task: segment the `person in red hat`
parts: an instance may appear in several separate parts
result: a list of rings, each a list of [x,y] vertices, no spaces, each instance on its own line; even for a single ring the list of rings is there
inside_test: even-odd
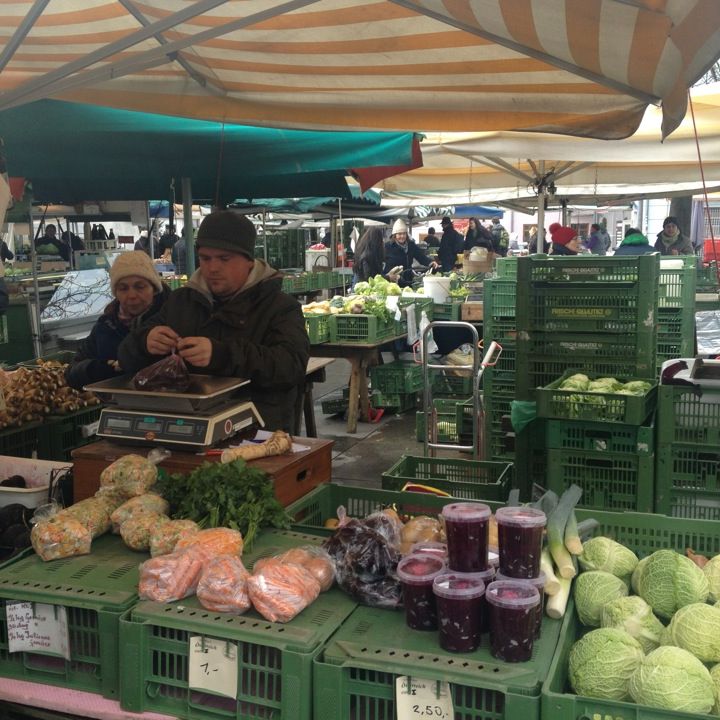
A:
[[[551,249],[551,253],[555,255],[577,255],[580,250],[580,243],[577,231],[571,227],[563,226],[558,223],[552,223],[549,228],[552,244]]]

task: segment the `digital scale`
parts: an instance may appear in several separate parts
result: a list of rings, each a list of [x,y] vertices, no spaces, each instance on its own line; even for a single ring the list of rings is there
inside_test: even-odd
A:
[[[118,377],[88,385],[84,388],[97,394],[105,405],[100,416],[97,435],[111,440],[144,443],[179,445],[200,449],[210,447],[255,424],[264,425],[253,403],[242,395],[241,388],[249,384],[250,380],[190,374],[191,384],[185,392],[139,390],[134,387],[131,376]]]
[[[683,384],[694,385],[704,388],[720,391],[720,360],[712,360],[701,358],[680,358],[666,361],[662,364],[661,373],[661,385]]]

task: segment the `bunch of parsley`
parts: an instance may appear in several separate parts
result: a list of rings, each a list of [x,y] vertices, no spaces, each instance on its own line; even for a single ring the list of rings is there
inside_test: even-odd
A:
[[[245,547],[250,547],[259,530],[266,526],[288,528],[292,519],[275,497],[271,478],[267,473],[249,465],[242,459],[227,464],[206,462],[188,474],[174,474],[159,478],[156,489],[170,504],[171,517],[195,520],[203,528],[228,527],[242,532]]]

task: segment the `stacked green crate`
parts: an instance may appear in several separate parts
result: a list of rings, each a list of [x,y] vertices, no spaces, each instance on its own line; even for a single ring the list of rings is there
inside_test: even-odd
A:
[[[418,394],[423,388],[423,381],[422,368],[418,363],[399,361],[373,366],[370,371],[370,379],[373,392],[371,404],[375,408],[390,408],[400,412],[404,412],[417,408]]]
[[[713,292],[717,293],[720,289],[720,282],[718,272],[718,265],[714,260],[709,263],[702,265],[697,271],[697,276],[696,291],[699,293],[709,293]]]
[[[485,458],[513,460],[515,451],[515,437],[510,422],[510,413],[511,403],[515,396],[516,337],[515,308],[517,283],[508,273],[518,265],[498,262],[498,274],[503,276],[496,279],[486,279],[484,286],[484,307],[483,342],[486,349],[493,340],[502,346],[502,351],[495,366],[484,370],[483,377],[483,400],[485,416]]]
[[[431,426],[435,430],[436,436],[428,438],[430,442],[437,443],[470,445],[472,441],[472,398],[465,400],[459,400],[443,398],[433,398],[433,412]],[[426,412],[424,410],[416,412],[416,437],[419,442],[424,442],[426,433]]]
[[[670,359],[694,356],[695,304],[697,273],[695,255],[669,259],[661,259],[658,304],[658,320],[656,373],[658,375],[663,362]],[[673,266],[682,263],[682,268]]]
[[[655,487],[655,512],[685,518],[720,520],[720,389],[683,385],[671,386],[660,386],[658,404],[658,450]]]
[[[265,235],[265,245],[267,249],[267,260],[271,266],[278,269],[289,268],[304,268],[305,231],[301,229],[290,229],[288,230],[278,230]],[[255,249],[255,257],[263,257],[264,249],[260,243]]]
[[[600,509],[651,511],[653,507],[654,461],[652,442],[643,454],[637,450],[613,451],[601,443],[575,447],[567,444],[557,423],[563,423],[590,438],[599,432],[613,437],[613,433],[629,434],[638,446],[652,439],[652,427],[647,422],[656,405],[655,389],[642,399],[594,395],[589,399],[603,403],[601,413],[592,402],[564,403],[563,393],[546,389],[569,372],[581,372],[593,378],[610,376],[624,382],[635,379],[654,380],[656,369],[659,261],[657,256],[625,257],[560,257],[534,256],[518,259],[518,285],[526,289],[517,296],[517,399],[537,402],[538,418],[523,433],[523,442],[517,441],[516,475],[561,492],[573,482],[583,488],[582,506]],[[678,287],[668,279],[665,299],[672,304]],[[606,429],[598,431],[597,422]]]

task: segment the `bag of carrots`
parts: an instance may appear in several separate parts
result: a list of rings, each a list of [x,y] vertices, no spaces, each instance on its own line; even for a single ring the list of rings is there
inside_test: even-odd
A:
[[[204,530],[180,538],[174,549],[176,551],[191,547],[203,552],[208,559],[220,555],[232,555],[241,556],[243,548],[243,538],[239,531],[223,527],[217,527]]]
[[[150,535],[149,546],[151,556],[154,557],[172,553],[176,545],[180,539],[197,533],[201,530],[195,521],[184,519],[177,519],[165,522],[155,528]]]
[[[331,589],[335,579],[335,570],[334,563],[327,552],[322,547],[308,545],[291,549],[275,557],[279,561],[287,563],[293,563],[301,565],[313,575],[320,585],[321,593]],[[273,558],[262,558],[255,563],[254,572],[261,570],[264,564]]]
[[[206,559],[202,553],[191,550],[187,550],[153,558],[141,564],[138,592],[141,599],[164,603],[182,599],[195,593]]]
[[[208,562],[202,572],[197,589],[197,598],[206,609],[217,612],[241,614],[247,611],[251,606],[247,588],[247,580],[250,575],[239,558],[233,555],[223,555],[214,558]]]
[[[283,562],[275,558],[267,560],[247,581],[248,592],[254,608],[265,618],[272,622],[288,622],[316,599],[320,592],[320,585],[313,575],[301,565]]]

